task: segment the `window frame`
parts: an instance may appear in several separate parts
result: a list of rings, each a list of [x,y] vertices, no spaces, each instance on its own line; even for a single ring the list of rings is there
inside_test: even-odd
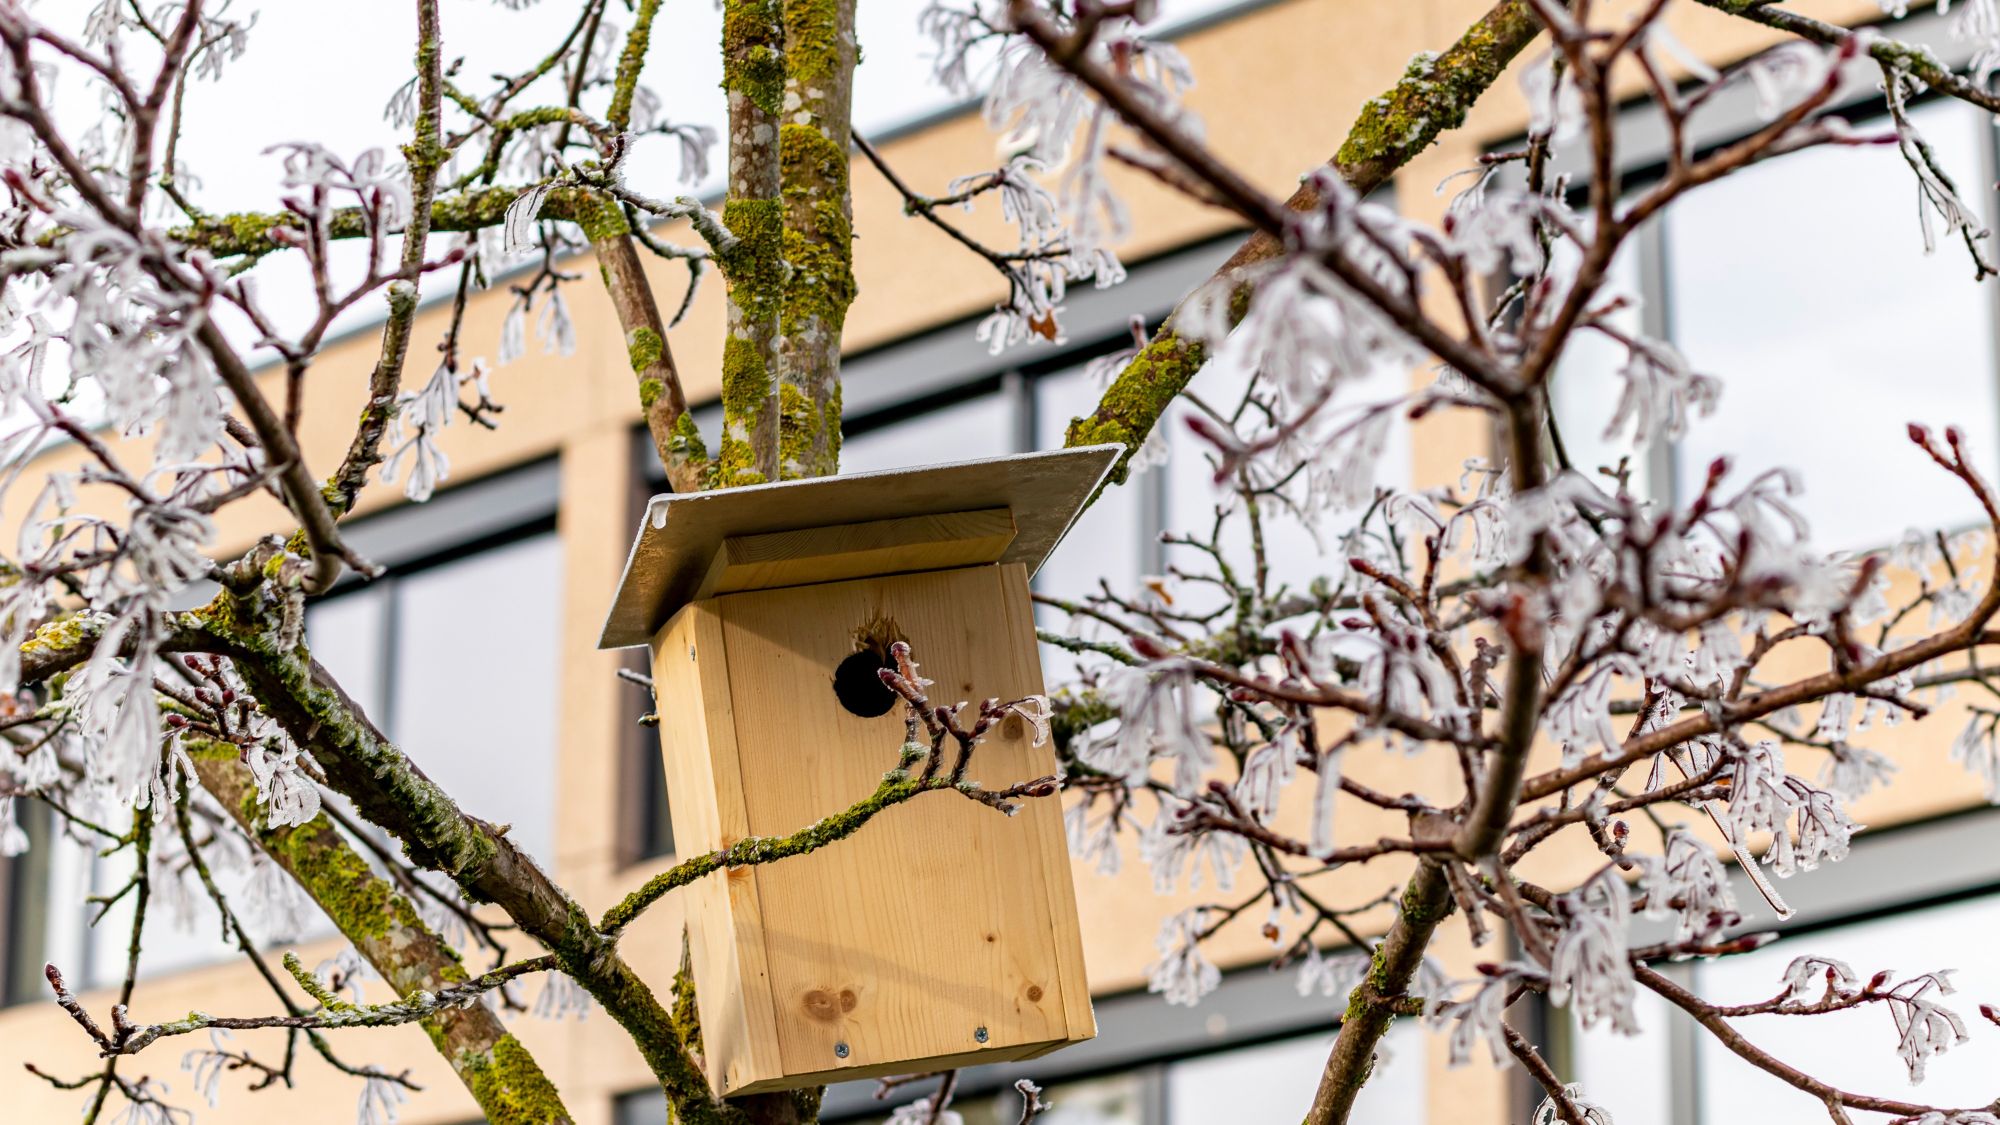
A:
[[[1910,823],[1873,830],[1856,836],[1847,858],[1831,867],[1782,883],[1780,889],[1794,913],[1790,919],[1777,921],[1739,865],[1727,866],[1730,889],[1746,917],[1738,932],[1770,932],[1789,938],[1948,905],[2000,895],[2000,852],[1990,846],[2000,828],[2000,806],[1982,805]],[[1667,1025],[1669,1125],[1719,1125],[1700,1118],[1700,1050],[1705,1035],[1691,1021],[1674,1012]],[[1550,1007],[1542,996],[1536,1018],[1548,1032],[1549,1060],[1561,1074],[1574,1074],[1575,1048],[1567,1013]],[[1634,947],[1672,942],[1672,922],[1634,916],[1629,939]],[[1693,988],[1695,963],[1658,963],[1652,967],[1684,986]]]
[[[551,456],[456,485],[422,505],[402,504],[343,525],[343,539],[356,553],[384,568],[384,573],[369,581],[351,573],[315,605],[372,592],[385,599],[380,660],[384,700],[368,717],[386,731],[393,723],[396,628],[395,585],[403,578],[543,534],[557,533],[558,461]],[[25,949],[45,949],[50,914],[46,906],[46,881],[51,874],[52,821],[36,798],[24,796],[21,811],[41,827],[29,856],[0,860],[0,945],[8,954],[0,969],[0,1010],[45,999],[38,973],[19,964]],[[81,967],[77,980],[90,979],[94,928],[81,929],[81,948],[54,951]],[[235,954],[219,945],[216,958],[164,971],[168,977],[220,964]],[[38,924],[43,936],[32,943],[22,941],[23,925],[32,922]],[[204,599],[214,588],[197,591]]]
[[[1638,93],[1615,109],[1613,132],[1618,147],[1617,172],[1622,192],[1653,184],[1666,174],[1672,138],[1651,96]],[[1642,332],[1677,346],[1666,226],[1673,218],[1671,209],[1632,234]],[[1687,124],[1687,140],[1696,159],[1746,138],[1768,123],[1758,112],[1751,84],[1739,81],[1707,103]],[[1948,18],[1933,10],[1894,21],[1885,16],[1853,26],[1888,28],[1898,40],[1927,48],[1948,68],[1962,68],[1972,59],[1972,47],[1949,34]],[[1826,114],[1856,123],[1884,118],[1887,112],[1874,63],[1865,56],[1850,62]],[[1969,182],[1960,185],[1969,201],[1985,200],[1994,240],[2000,238],[2000,120],[1988,115],[1978,132],[1979,178],[1984,190]],[[1648,497],[1672,506],[1687,501],[1678,484],[1682,447],[1678,441],[1657,441],[1647,449]],[[1550,177],[1568,176],[1572,203],[1587,199],[1591,169],[1588,154],[1574,146],[1550,159]],[[1986,377],[1994,392],[1995,423],[2000,423],[2000,284],[1987,286],[1987,330],[1991,357]],[[1510,151],[1526,145],[1526,137],[1516,133],[1488,146],[1489,151]],[[1912,110],[1950,98],[1931,89],[1909,99]],[[1841,548],[1858,555],[1894,546],[1894,538]],[[1981,524],[1971,519],[1945,530],[1955,531]],[[1493,455],[1501,451],[1497,428],[1491,435]],[[1514,184],[1520,183],[1518,168],[1505,173]],[[2000,245],[1988,239],[1989,252]],[[1939,254],[1956,247],[1939,246]]]

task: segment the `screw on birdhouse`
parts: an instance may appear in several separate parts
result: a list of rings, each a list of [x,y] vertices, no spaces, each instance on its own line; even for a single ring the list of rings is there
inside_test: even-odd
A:
[[[982,1026],[975,1029],[974,1036],[975,1041],[979,1043],[986,1043],[989,1039],[989,1033],[986,1027]]]
[[[690,643],[688,650],[688,654],[691,661],[696,659],[696,646]]]
[[[844,1042],[837,1042],[834,1047],[834,1052],[837,1058],[845,1058],[849,1056],[850,1052],[849,1046]]]

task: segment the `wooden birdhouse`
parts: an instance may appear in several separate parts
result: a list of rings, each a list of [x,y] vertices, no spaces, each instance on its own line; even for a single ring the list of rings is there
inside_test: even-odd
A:
[[[905,733],[901,706],[876,675],[887,641],[908,640],[938,703],[1017,698],[1044,692],[1027,581],[1085,505],[1121,447],[1103,446],[914,469],[804,480],[652,499],[600,643],[603,648],[650,644],[675,847],[689,857],[751,837],[791,834],[868,796],[896,764]],[[1015,817],[941,792],[883,811],[853,835],[809,854],[711,876],[687,888],[689,940],[708,1079],[723,1096],[1033,1057],[1095,1035],[1060,807],[1055,800],[1027,800]],[[969,777],[993,789],[1055,772],[1053,746],[1036,746],[1025,722],[998,724],[974,754]]]

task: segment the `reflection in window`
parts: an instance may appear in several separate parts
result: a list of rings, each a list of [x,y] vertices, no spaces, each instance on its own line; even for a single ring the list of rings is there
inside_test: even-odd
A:
[[[1715,416],[1695,424],[1677,459],[1676,484],[1683,497],[1698,489],[1713,458],[1730,454],[1739,486],[1757,472],[1782,464],[1803,472],[1804,504],[1816,544],[1825,549],[1873,546],[1899,529],[1882,527],[1883,514],[1921,528],[1955,525],[1977,516],[1970,497],[1903,437],[1906,422],[1962,426],[1990,472],[1999,436],[1989,292],[1971,283],[1963,246],[1943,245],[1926,257],[1913,212],[1910,173],[1892,147],[1807,149],[1751,168],[1686,196],[1667,219],[1665,261],[1672,332],[1697,370],[1721,377],[1723,389]],[[1962,184],[1985,181],[1978,132],[1988,120],[1970,107],[1954,102],[1922,107],[1913,115],[1943,164]],[[1881,450],[1877,456],[1855,457],[1854,448]]]
[[[550,532],[412,574],[396,583],[390,732],[412,760],[474,816],[511,827],[510,838],[544,865],[554,862],[555,755],[560,633],[561,552],[558,537]]]
[[[2000,995],[2000,966],[1991,955],[1993,934],[2000,931],[2000,898],[1991,896],[1790,937],[1755,952],[1698,965],[1698,993],[1715,1003],[1746,1003],[1767,999],[1781,991],[1783,972],[1793,958],[1809,953],[1847,962],[1863,982],[1882,969],[1895,969],[1895,983],[1925,972],[1950,968],[1956,992],[1941,1002],[1961,1015],[1977,1037],[1978,1005]],[[1757,1016],[1731,1021],[1750,1041],[1809,1074],[1837,1077],[1841,1088],[1943,1105],[1986,1105],[1994,1097],[1992,1057],[1974,1042],[1930,1059],[1923,1084],[1912,1091],[1908,1071],[1896,1052],[1898,1036],[1889,1011],[1879,1004],[1812,1017]],[[1827,1120],[1822,1104],[1755,1069],[1706,1035],[1698,1049],[1702,1121],[1707,1125],[1750,1120],[1769,1125],[1803,1125]],[[1853,1112],[1856,1123],[1887,1121],[1887,1117]]]
[[[1014,423],[1008,397],[994,392],[905,419],[842,440],[841,472],[853,473],[982,459],[1013,453]]]
[[[1135,472],[1125,485],[1108,487],[1081,516],[1036,575],[1035,587],[1038,593],[1073,601],[1098,591],[1102,580],[1123,597],[1134,593],[1149,554],[1145,540],[1151,525],[1146,509],[1157,497],[1157,482]],[[1104,388],[1083,365],[1038,379],[1034,386],[1037,447],[1044,449],[1062,448],[1070,419],[1092,412]],[[1108,627],[1081,617],[1071,619],[1049,606],[1036,606],[1038,623],[1049,629],[1107,640]],[[1041,646],[1045,681],[1052,687],[1075,679],[1079,663],[1075,655],[1052,645]]]
[[[1167,1125],[1208,1125],[1215,1122],[1274,1122],[1298,1119],[1312,1103],[1334,1037],[1330,1028],[1326,1033],[1298,1037],[1264,1045],[1203,1056],[1168,1066],[1166,1081]],[[1397,1020],[1379,1047],[1377,1064],[1357,1098],[1350,1120],[1377,1125],[1423,1125],[1427,1120],[1427,1074],[1424,1033],[1411,1020]]]
[[[1331,575],[1336,581],[1345,569],[1338,538],[1357,524],[1361,511],[1321,512],[1307,519],[1277,503],[1265,502],[1258,508],[1272,593],[1283,587],[1302,592],[1317,578]],[[1161,420],[1169,446],[1166,531],[1205,540],[1214,531],[1217,508],[1231,500],[1214,478],[1213,447],[1189,429],[1187,418],[1199,408],[1179,400]],[[1408,394],[1410,376],[1406,368],[1386,366],[1349,382],[1338,392],[1331,409],[1344,416],[1363,407],[1396,400]],[[1378,487],[1400,487],[1408,485],[1411,461],[1408,421],[1398,413],[1375,469]],[[1190,390],[1217,413],[1230,414],[1241,400],[1247,379],[1240,373],[1209,366],[1194,381]],[[1238,513],[1224,525],[1222,548],[1242,579],[1248,581],[1253,557],[1248,521]],[[1166,563],[1196,573],[1212,573],[1213,565],[1191,548],[1179,547],[1167,552]],[[1181,596],[1218,600],[1221,592],[1182,584]],[[1198,613],[1212,606],[1197,604],[1176,607]],[[1300,496],[1305,491],[1296,481],[1289,491]]]

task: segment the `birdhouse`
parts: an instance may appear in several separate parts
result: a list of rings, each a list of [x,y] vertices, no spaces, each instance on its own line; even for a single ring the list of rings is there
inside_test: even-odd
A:
[[[699,855],[753,836],[789,835],[870,796],[896,763],[906,734],[899,701],[879,680],[889,642],[908,640],[938,703],[1018,698],[1044,692],[1028,582],[1083,508],[1121,448],[1100,446],[914,469],[839,476],[653,498],[634,546],[600,647],[650,645],[674,839],[680,856]],[[1033,1057],[1095,1035],[1060,807],[1055,800],[1027,800],[1013,817],[947,792],[924,795],[877,815],[853,835],[807,854],[711,876],[687,887],[688,935],[708,1079],[725,1096]],[[974,753],[968,777],[994,789],[1056,772],[1053,746],[1036,746],[1025,722],[997,724]]]

